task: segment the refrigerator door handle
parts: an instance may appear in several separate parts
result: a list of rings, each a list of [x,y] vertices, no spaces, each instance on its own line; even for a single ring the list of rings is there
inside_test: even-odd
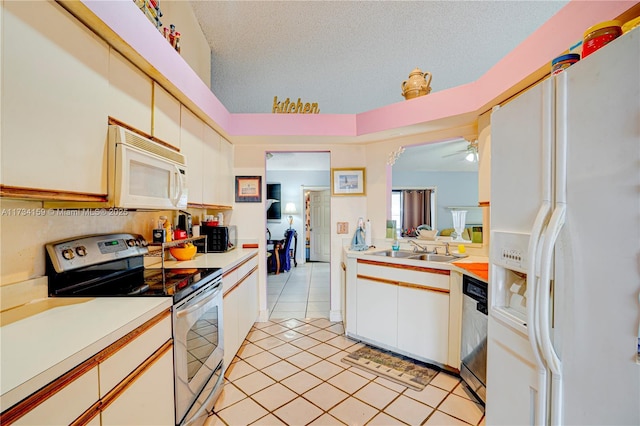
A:
[[[537,315],[540,322],[540,334],[543,354],[545,361],[552,373],[551,410],[550,415],[551,425],[560,425],[562,418],[562,363],[556,352],[550,335],[551,327],[551,314],[550,309],[551,287],[551,269],[553,261],[553,257],[554,247],[561,229],[564,224],[566,213],[566,206],[560,202],[556,207],[549,222],[546,241],[544,242],[541,254],[541,269],[540,284],[538,290],[538,310]]]
[[[551,268],[553,261],[553,254],[555,243],[562,227],[564,223],[566,209],[564,205],[558,205],[554,211],[548,226],[548,235],[543,245],[541,256],[541,269],[540,284],[538,288],[538,310],[537,314],[539,321],[540,329],[539,329],[544,359],[551,370],[555,374],[561,374],[561,362],[555,351],[550,335],[551,325],[550,299],[551,289]]]
[[[537,299],[539,260],[541,239],[543,235],[543,229],[546,222],[551,211],[551,202],[544,200],[539,209],[531,231],[528,248],[527,283],[527,332],[530,344],[536,363],[538,378],[538,398],[535,411],[535,425],[545,425],[547,414],[547,369],[542,352],[539,333],[539,321],[537,313],[538,300]]]

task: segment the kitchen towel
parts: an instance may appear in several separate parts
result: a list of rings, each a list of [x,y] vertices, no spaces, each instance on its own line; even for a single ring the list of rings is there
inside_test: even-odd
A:
[[[356,251],[363,251],[368,249],[369,247],[365,242],[365,233],[364,229],[360,226],[358,226],[353,236],[350,249]]]

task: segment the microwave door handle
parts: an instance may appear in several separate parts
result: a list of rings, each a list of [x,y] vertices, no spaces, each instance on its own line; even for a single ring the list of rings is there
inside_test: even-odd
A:
[[[175,177],[176,190],[176,194],[175,198],[172,199],[172,203],[175,207],[176,206],[178,205],[179,201],[183,194],[184,182],[185,177],[183,176],[179,167],[174,165],[175,169],[176,179]]]

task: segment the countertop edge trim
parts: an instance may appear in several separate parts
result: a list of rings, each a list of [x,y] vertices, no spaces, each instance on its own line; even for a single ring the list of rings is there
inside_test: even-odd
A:
[[[432,273],[450,276],[450,270],[446,269],[440,269],[404,264],[390,263],[358,258],[357,263],[388,267],[406,270],[411,270],[421,272],[425,272]]]

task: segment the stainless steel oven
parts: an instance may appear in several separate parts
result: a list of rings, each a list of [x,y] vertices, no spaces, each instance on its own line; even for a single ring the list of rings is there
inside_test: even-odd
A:
[[[223,387],[223,331],[222,272],[220,268],[144,268],[144,255],[148,252],[146,239],[139,235],[120,233],[83,236],[47,244],[46,266],[50,296],[55,297],[171,297],[173,301],[173,310],[175,425],[202,425]]]
[[[222,388],[223,373],[223,340],[222,293],[221,276],[217,278],[174,306],[173,318],[176,415],[176,424],[202,424]]]

